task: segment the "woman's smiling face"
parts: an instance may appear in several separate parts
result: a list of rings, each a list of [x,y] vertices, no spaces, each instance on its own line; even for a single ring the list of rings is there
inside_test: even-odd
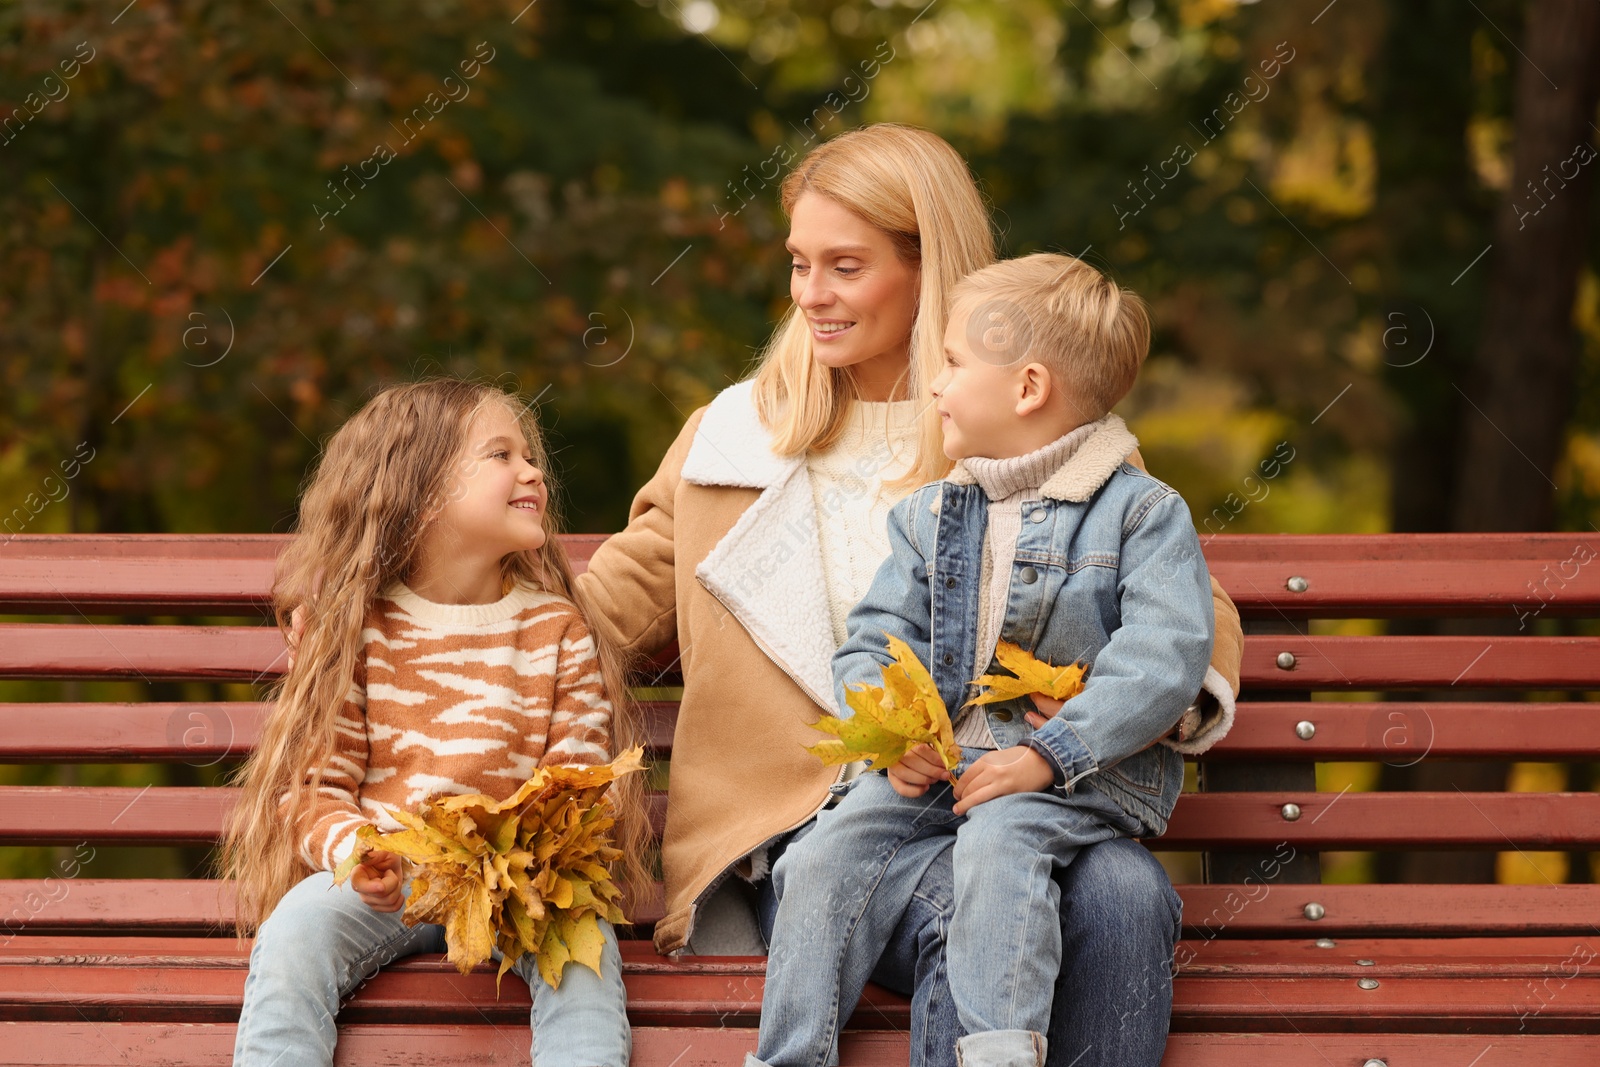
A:
[[[792,257],[791,297],[809,325],[816,361],[835,370],[849,368],[864,400],[889,400],[907,372],[911,331],[915,321],[920,278],[919,266],[902,260],[890,236],[830,198],[807,191],[794,204],[787,248]]]

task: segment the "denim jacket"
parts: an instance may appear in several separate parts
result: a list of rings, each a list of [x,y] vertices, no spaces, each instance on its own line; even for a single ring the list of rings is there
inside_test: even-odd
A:
[[[1024,719],[1024,699],[981,705],[998,748],[1027,745],[1053,764],[1058,790],[1097,789],[1145,826],[1143,837],[1162,834],[1182,787],[1183,757],[1160,741],[1199,693],[1213,649],[1214,613],[1208,573],[1186,503],[1172,488],[1124,461],[1138,444],[1119,417],[1110,416],[1021,508],[1021,522],[1000,636],[1056,666],[1086,662],[1085,689],[1037,732]],[[852,714],[843,698],[846,686],[881,683],[880,667],[890,662],[885,633],[904,639],[929,670],[953,719],[976,692],[970,672],[976,658],[981,562],[990,501],[960,463],[946,479],[920,488],[893,508],[888,519],[891,554],[848,619],[849,636],[831,662],[840,715]],[[987,673],[1008,673],[993,660]]]

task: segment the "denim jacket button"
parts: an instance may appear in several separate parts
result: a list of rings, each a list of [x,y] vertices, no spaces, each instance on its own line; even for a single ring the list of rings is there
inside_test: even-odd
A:
[[[1022,582],[1026,584],[1032,584],[1037,580],[1038,576],[1037,570],[1031,566],[1027,566],[1021,570],[1019,576]]]
[[[959,583],[958,582],[958,578],[951,576],[946,579],[945,584],[947,588],[955,589]]]
[[[943,662],[946,666],[953,665],[955,661],[953,653],[946,652],[943,657]]]
[[[1013,718],[1013,714],[1011,710],[1007,709],[1002,709],[994,712],[993,716],[997,721],[1004,722],[1010,722]]]
[[[1035,523],[1039,523],[1044,521],[1046,517],[1046,511],[1042,508],[1035,508],[1030,514],[1030,520]]]

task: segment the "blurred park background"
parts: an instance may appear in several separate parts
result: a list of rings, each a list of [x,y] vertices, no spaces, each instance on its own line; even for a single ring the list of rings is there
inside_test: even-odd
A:
[[[318,0],[8,0],[0,6],[0,518],[19,515],[27,533],[288,531],[298,485],[324,438],[382,383],[435,372],[493,378],[538,398],[573,530],[612,532],[686,416],[746,371],[789,298],[777,183],[808,147],[860,123],[898,120],[935,129],[966,155],[990,203],[1005,256],[1045,249],[1083,255],[1152,301],[1158,330],[1143,381],[1123,406],[1153,470],[1185,494],[1204,533],[1595,529],[1600,513],[1600,257],[1593,197],[1600,46],[1587,0],[933,0],[389,0],[377,5]],[[1446,787],[1594,789],[1596,765],[1324,765],[1321,788]],[[1591,856],[1506,854],[1475,867],[1366,856],[1326,857],[1328,879],[1593,880]],[[229,767],[0,767],[7,782],[211,783]],[[204,852],[99,851],[92,872],[183,876],[205,862]],[[0,875],[45,874],[57,850],[4,849]],[[162,699],[158,685],[78,683],[81,698]],[[62,700],[65,684],[5,683],[5,700]],[[1537,619],[1539,633],[1575,632],[1588,624]]]

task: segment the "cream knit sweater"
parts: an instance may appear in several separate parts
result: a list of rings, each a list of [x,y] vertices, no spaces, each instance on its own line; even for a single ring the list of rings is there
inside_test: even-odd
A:
[[[842,645],[847,636],[845,621],[850,609],[864,596],[881,563],[889,556],[886,516],[898,497],[883,488],[905,474],[914,459],[921,403],[917,401],[854,402],[843,433],[827,451],[807,457],[816,512],[819,543],[835,646]]]

